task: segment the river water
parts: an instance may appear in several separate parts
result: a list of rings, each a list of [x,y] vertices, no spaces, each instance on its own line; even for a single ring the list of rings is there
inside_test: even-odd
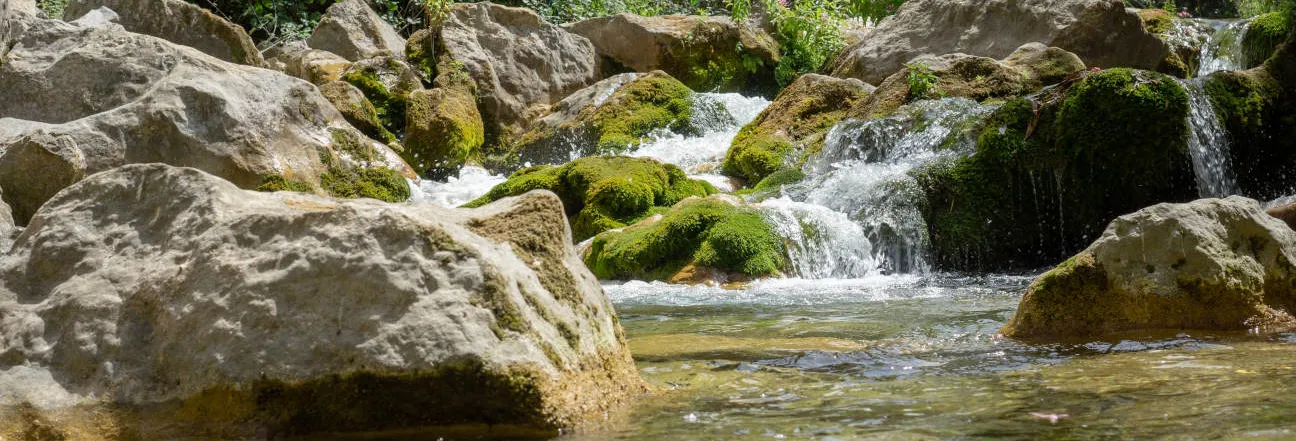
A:
[[[907,171],[930,162],[975,153],[970,136],[978,120],[995,108],[960,99],[921,102],[889,118],[839,124],[830,134],[822,152],[806,164],[807,180],[748,200],[787,239],[792,278],[763,280],[739,290],[640,282],[610,282],[603,286],[617,309],[641,375],[656,390],[626,409],[567,436],[563,440],[682,440],[775,439],[846,440],[1208,439],[1289,440],[1296,437],[1296,334],[1165,333],[1128,335],[1065,343],[1035,344],[1000,338],[996,333],[1012,315],[1034,275],[955,276],[932,271],[925,262],[926,232],[917,208],[923,201]],[[731,94],[700,94],[706,103],[723,103],[731,118],[720,118],[700,136],[657,135],[631,154],[677,164],[692,176],[732,190],[717,168],[736,132],[770,102]],[[1197,83],[1185,82],[1193,99],[1191,150],[1203,197],[1236,191],[1227,158],[1227,141]],[[471,166],[447,182],[423,182],[414,199],[453,207],[481,195],[505,178]]]

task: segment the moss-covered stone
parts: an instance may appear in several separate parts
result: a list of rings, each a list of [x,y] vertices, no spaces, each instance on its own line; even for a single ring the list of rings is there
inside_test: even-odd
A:
[[[373,105],[379,121],[389,131],[401,135],[404,131],[406,105],[410,93],[422,88],[421,80],[411,67],[403,61],[393,56],[382,56],[353,63],[341,74],[341,79],[358,88]]]
[[[696,133],[692,122],[694,107],[692,90],[661,70],[645,74],[623,74],[607,79],[574,93],[554,106],[550,114],[537,121],[530,130],[506,148],[494,153],[495,158],[491,163],[506,169],[509,162],[540,164],[562,163],[574,156],[603,155],[625,153],[642,143],[653,132],[667,130],[679,133]]]
[[[288,179],[279,174],[272,174],[264,176],[260,185],[255,189],[258,191],[270,192],[283,191],[304,192],[308,193],[313,192],[313,188],[306,182],[296,180]]]
[[[1281,48],[1278,56],[1273,57],[1262,67],[1244,71],[1217,71],[1204,80],[1203,87],[1229,135],[1231,160],[1239,186],[1243,194],[1262,199],[1269,199],[1291,194],[1296,188],[1296,177],[1290,173],[1290,164],[1296,164],[1296,60],[1289,44]]]
[[[320,177],[323,189],[331,196],[342,198],[370,198],[390,202],[403,202],[410,198],[409,182],[397,171],[381,167],[379,168],[347,169],[331,168]]]
[[[925,68],[935,79],[935,95],[925,98],[959,97],[980,101],[999,100],[1022,96],[1039,90],[1044,84],[1032,71],[1011,66],[993,59],[962,54],[951,54],[938,57],[923,57],[911,63],[911,67],[893,74],[883,81],[874,92],[847,112],[846,118],[865,119],[887,116],[905,104],[925,97],[916,95],[912,89],[914,83],[910,78],[910,70]]]
[[[476,105],[475,94],[463,88],[439,88],[428,90],[417,90],[410,95],[406,115],[406,132],[404,158],[418,173],[438,177],[454,172],[468,162],[479,161],[484,137],[484,124]]]
[[[1154,34],[1162,34],[1170,30],[1173,25],[1174,17],[1172,13],[1163,9],[1152,8],[1139,10],[1137,14],[1147,31]]]
[[[1158,202],[1196,199],[1197,191],[1187,146],[1188,95],[1176,81],[1162,74],[1126,69],[1109,69],[1051,90],[1033,101],[1026,99],[1010,100],[988,118],[979,134],[974,155],[929,165],[913,172],[929,201],[924,209],[936,263],[943,268],[970,270],[1026,269],[1051,264],[1083,248],[1115,217]]]
[[[846,111],[868,95],[872,88],[856,79],[840,79],[808,73],[799,78],[780,93],[771,104],[737,134],[726,155],[723,168],[725,174],[746,179],[751,183],[757,183],[772,173],[785,168],[799,168],[807,158],[820,150],[827,131],[845,116]]]
[[[754,210],[718,197],[686,199],[662,214],[661,219],[649,219],[617,231],[604,232],[596,236],[585,259],[587,265],[599,278],[612,279],[666,280],[687,266],[712,268],[753,277],[777,275],[785,263],[784,245],[772,227]]]
[[[406,58],[425,84],[431,84],[436,77],[437,51],[437,31],[432,29],[420,29],[410,36],[405,47],[405,54]]]
[[[343,81],[331,81],[320,86],[320,91],[337,109],[347,121],[367,136],[389,143],[397,142],[396,136],[381,124],[376,109],[360,90],[351,84]]]
[[[704,181],[689,179],[682,170],[672,164],[664,164],[652,159],[615,156],[581,158],[561,166],[541,165],[520,170],[480,198],[465,205],[471,207],[479,206],[505,197],[519,195],[535,189],[544,189],[554,192],[562,200],[571,225],[574,240],[581,241],[608,229],[619,228],[645,217],[655,207],[669,207],[689,196],[704,196],[717,192],[712,186]]]
[[[1243,32],[1241,45],[1242,49],[1241,62],[1246,69],[1262,65],[1287,38],[1292,26],[1284,12],[1276,11],[1254,17]]]

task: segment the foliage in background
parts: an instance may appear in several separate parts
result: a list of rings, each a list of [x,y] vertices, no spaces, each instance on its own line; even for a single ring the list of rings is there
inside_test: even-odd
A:
[[[322,15],[336,0],[188,0],[244,27],[262,47],[273,46],[283,41],[308,37],[318,23]],[[443,20],[454,0],[368,0],[371,7],[389,23],[404,35],[408,35],[430,21]]]
[[[766,0],[766,8],[775,29],[774,36],[779,41],[781,59],[774,74],[780,86],[786,86],[802,74],[820,71],[831,58],[844,47],[844,41],[840,33],[844,11],[842,2],[835,0],[797,0],[789,9],[775,0]]]
[[[67,0],[40,0],[38,3],[39,8],[49,17],[54,18],[61,18],[67,3]]]
[[[715,15],[727,10],[727,4],[719,0],[514,0],[496,2],[502,4],[525,7],[533,10],[550,22],[558,24],[623,13],[629,13],[644,16],[652,16],[672,14],[689,15]]]

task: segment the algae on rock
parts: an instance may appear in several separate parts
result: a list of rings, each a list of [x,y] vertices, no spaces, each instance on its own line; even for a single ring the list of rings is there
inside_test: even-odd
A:
[[[707,268],[725,274],[733,274],[732,279],[753,278],[779,275],[786,262],[784,244],[771,225],[756,211],[731,198],[715,195],[710,197],[685,199],[668,210],[624,228],[601,233],[595,237],[584,260],[595,275],[603,279],[618,279],[690,281],[685,273],[699,273],[698,268]]]
[[[464,205],[470,207],[480,206],[492,201],[538,189],[553,191],[563,201],[575,240],[580,241],[610,229],[623,227],[647,216],[654,207],[669,207],[689,196],[705,196],[716,192],[715,188],[705,181],[691,179],[676,166],[659,162],[653,159],[611,156],[582,158],[560,166],[547,165],[535,166],[520,170],[480,198]]]

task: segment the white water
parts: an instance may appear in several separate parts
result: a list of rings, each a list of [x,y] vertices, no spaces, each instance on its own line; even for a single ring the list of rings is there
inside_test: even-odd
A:
[[[970,153],[972,149],[971,138],[963,133],[995,108],[968,100],[953,98],[915,103],[887,118],[841,122],[828,133],[823,150],[806,164],[807,179],[784,190],[792,200],[846,214],[861,229],[862,235],[837,233],[842,238],[864,243],[836,244],[839,249],[870,250],[872,257],[864,260],[872,265],[850,265],[855,272],[835,275],[857,277],[877,271],[904,273],[924,273],[930,271],[925,256],[928,245],[927,229],[920,209],[925,199],[910,173],[913,169],[944,159]]]
[[[1190,97],[1190,109],[1188,117],[1190,127],[1188,144],[1200,197],[1222,197],[1240,193],[1238,188],[1229,157],[1229,145],[1228,134],[1220,122],[1209,99],[1204,90],[1200,79],[1181,82]]]
[[[872,246],[863,228],[844,214],[820,205],[794,201],[785,196],[753,204],[775,228],[778,235],[784,238],[787,245],[792,274],[799,277],[814,279],[843,278],[876,273],[883,263],[873,252]]]
[[[1214,72],[1224,70],[1237,70],[1242,69],[1242,49],[1241,45],[1249,20],[1240,20],[1238,21],[1212,21],[1211,24],[1215,31],[1207,42],[1202,47],[1197,76],[1202,77]]]
[[[424,179],[416,186],[411,184],[411,202],[430,203],[446,207],[456,207],[473,200],[487,193],[490,189],[506,180],[506,176],[493,174],[483,168],[474,166],[466,166],[459,170],[457,176],[448,178],[445,182]]]
[[[669,132],[658,133],[642,144],[628,156],[649,157],[678,166],[693,175],[704,175],[719,176],[719,167],[733,139],[742,127],[753,120],[771,102],[761,97],[747,97],[734,93],[698,93],[695,106],[723,105],[728,118],[709,118],[693,122],[703,130],[701,136],[687,136]],[[705,116],[705,112],[698,112],[701,116]]]

